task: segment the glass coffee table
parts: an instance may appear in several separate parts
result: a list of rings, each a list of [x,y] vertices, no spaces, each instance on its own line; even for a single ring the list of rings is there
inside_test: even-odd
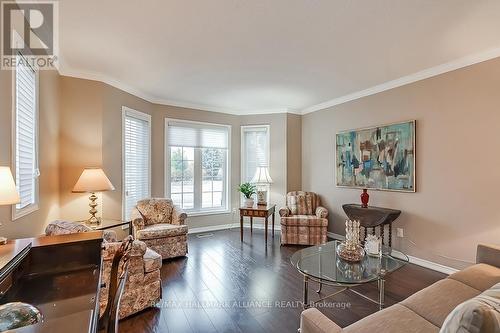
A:
[[[85,225],[93,230],[103,230],[112,229],[117,227],[128,226],[128,231],[129,235],[132,235],[132,222],[131,220],[127,221],[123,220],[107,219],[99,219],[99,223],[94,224],[87,221],[77,221],[80,223]]]
[[[340,241],[332,241],[321,245],[309,247],[298,251],[292,255],[291,260],[292,265],[297,268],[304,278],[303,291],[303,304],[304,308],[311,307],[316,303],[345,291],[349,290],[366,299],[379,305],[379,309],[383,309],[384,303],[385,276],[390,273],[404,266],[409,260],[408,256],[398,251],[386,246],[383,247],[381,256],[374,257],[366,255],[360,262],[354,263],[348,262],[337,256],[336,248]],[[340,288],[339,290],[314,302],[309,302],[309,297],[308,285],[310,281],[319,282],[319,289],[315,292],[320,293],[323,284]],[[351,288],[364,284],[371,283],[376,281],[378,285],[379,296],[377,301]]]

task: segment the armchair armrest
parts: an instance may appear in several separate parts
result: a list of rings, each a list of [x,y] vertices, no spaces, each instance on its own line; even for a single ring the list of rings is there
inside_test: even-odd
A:
[[[319,206],[316,208],[315,215],[319,218],[327,218],[329,213],[328,214],[328,210],[325,207]]]
[[[339,333],[343,330],[338,325],[329,319],[318,310],[315,308],[310,308],[301,312],[300,329],[300,333]]]
[[[500,246],[494,245],[479,244],[477,247],[476,259],[476,263],[483,263],[498,267],[500,268]]]
[[[132,234],[135,238],[137,232],[145,227],[145,222],[143,217],[140,213],[136,208],[134,208],[131,213],[130,220],[131,218],[132,226]]]
[[[184,225],[185,223],[185,219],[187,218],[187,214],[178,206],[174,205],[176,206],[173,207],[172,214],[171,224],[176,225]]]
[[[290,215],[291,215],[291,209],[290,211],[289,207],[283,207],[279,209],[279,213],[280,217],[286,217]]]

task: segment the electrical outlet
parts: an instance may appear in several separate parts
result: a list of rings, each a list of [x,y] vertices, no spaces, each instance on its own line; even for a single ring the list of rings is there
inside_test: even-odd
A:
[[[404,229],[402,228],[397,228],[397,237],[402,238],[404,238]]]

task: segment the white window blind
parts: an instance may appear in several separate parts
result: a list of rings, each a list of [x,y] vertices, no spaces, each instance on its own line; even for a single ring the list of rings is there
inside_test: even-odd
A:
[[[124,216],[128,221],[131,212],[139,200],[146,198],[150,196],[150,173],[151,175],[150,166],[150,133],[151,123],[150,116],[133,110],[125,109],[124,112],[124,189]]]
[[[35,70],[29,66],[21,55],[19,55],[16,67],[15,78],[15,104],[15,162],[16,182],[20,197],[20,202],[16,206],[15,217],[19,217],[37,208],[38,192],[37,194],[39,172],[38,165],[37,142],[37,101],[37,76]]]
[[[175,204],[192,213],[218,212],[227,210],[229,199],[228,183],[229,165],[229,126],[202,123],[186,122],[175,120],[166,120],[166,131],[167,145],[166,149],[167,163],[166,167],[167,195],[173,200]]]
[[[269,127],[268,125],[261,126],[242,126],[242,182],[250,182],[254,175],[258,166],[269,166]]]
[[[227,127],[214,125],[183,122],[168,121],[168,146],[200,148],[211,148],[228,149],[228,132]]]

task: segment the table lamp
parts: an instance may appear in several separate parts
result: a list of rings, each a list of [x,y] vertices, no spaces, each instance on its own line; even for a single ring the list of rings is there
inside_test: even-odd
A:
[[[5,166],[0,166],[0,205],[11,205],[16,204],[20,202],[20,198],[18,193],[16,187],[10,168]],[[0,244],[6,244],[7,239],[3,237],[0,237]]]
[[[267,205],[267,195],[269,186],[273,183],[273,181],[269,174],[268,166],[261,166],[256,168],[256,172],[254,176],[250,182],[257,186],[257,193],[258,205]]]
[[[90,224],[99,224],[99,220],[96,216],[98,203],[96,203],[97,197],[95,194],[96,192],[111,191],[115,189],[114,187],[104,172],[101,168],[85,168],[82,173],[80,177],[74,187],[72,191],[74,193],[91,193],[89,206],[92,209],[88,210],[91,215],[87,222]]]

